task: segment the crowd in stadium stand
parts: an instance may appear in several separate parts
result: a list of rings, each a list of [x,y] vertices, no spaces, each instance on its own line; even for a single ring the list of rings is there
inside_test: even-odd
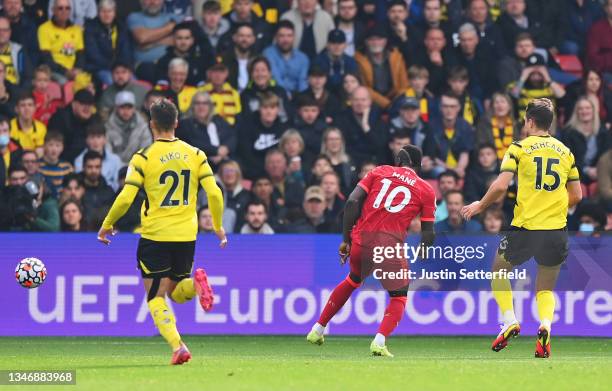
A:
[[[435,230],[439,232],[499,232],[510,224],[517,186],[477,221],[463,221],[458,213],[463,205],[481,198],[499,171],[500,162],[512,140],[521,140],[522,117],[529,99],[547,97],[555,102],[557,117],[552,134],[570,147],[580,171],[585,199],[570,215],[567,227],[584,235],[601,235],[612,218],[612,0],[310,0],[131,0],[0,0],[0,231],[95,231],[123,185],[131,155],[153,142],[146,107],[161,96],[172,100],[181,111],[177,137],[206,152],[225,197],[224,229],[229,233],[340,233],[344,200],[361,177],[380,164],[393,164],[393,154],[409,142],[422,148],[424,155],[421,174],[436,188],[438,202]],[[122,232],[138,232],[144,192],[115,227]],[[200,232],[213,231],[205,196],[199,194],[198,217]],[[419,232],[418,218],[409,230]]]

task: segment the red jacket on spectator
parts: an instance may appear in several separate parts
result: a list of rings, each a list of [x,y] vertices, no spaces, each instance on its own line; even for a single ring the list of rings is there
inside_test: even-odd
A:
[[[590,67],[600,72],[612,72],[612,26],[606,17],[593,24],[589,32],[587,43],[587,62]]]
[[[35,100],[35,104],[36,110],[34,116],[35,119],[40,121],[47,125],[50,118],[61,105],[61,100],[57,99],[53,99],[44,93],[35,91],[33,91],[33,95]]]

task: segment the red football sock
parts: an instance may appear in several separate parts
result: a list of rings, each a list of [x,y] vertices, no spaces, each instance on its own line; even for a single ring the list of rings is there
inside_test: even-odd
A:
[[[404,313],[405,307],[407,301],[407,297],[391,297],[390,302],[385,311],[384,317],[380,325],[378,332],[386,337],[390,335],[397,326],[402,318]]]
[[[348,275],[332,292],[319,318],[318,323],[323,326],[326,326],[333,316],[341,309],[353,292],[360,285],[352,281]]]

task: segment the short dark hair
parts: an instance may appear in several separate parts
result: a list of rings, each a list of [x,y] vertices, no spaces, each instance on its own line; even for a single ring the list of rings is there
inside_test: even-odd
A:
[[[30,100],[34,101],[35,100],[33,95],[31,91],[22,91],[17,94],[17,99],[16,97],[15,104],[17,105],[21,102],[25,100]]]
[[[460,97],[455,94],[454,92],[449,89],[446,90],[442,92],[441,97],[445,97],[449,98],[454,99],[458,102],[462,102],[461,101]]]
[[[241,23],[236,23],[233,28],[232,31],[232,35],[236,34],[241,28],[245,27],[249,28],[252,32],[254,34],[255,34],[255,30],[253,26],[249,23],[243,22]]]
[[[80,187],[84,187],[84,182],[82,176],[78,174],[74,173],[71,173],[63,177],[62,183],[62,187],[66,188],[72,181],[76,181]]]
[[[318,103],[314,97],[308,94],[304,94],[302,95],[298,95],[295,100],[296,106],[299,109],[303,107],[309,107],[314,106],[319,107]]]
[[[265,203],[258,199],[253,199],[255,200],[251,200],[246,206],[244,210],[245,210],[245,217],[248,212],[250,207],[253,206],[263,206],[266,214],[268,213],[268,209]]]
[[[390,0],[392,1],[388,2],[387,8],[389,11],[392,7],[396,6],[400,6],[406,9],[408,8],[406,2],[402,0]]]
[[[118,68],[124,68],[130,71],[132,71],[132,68],[130,64],[124,61],[118,60],[114,62],[113,62],[111,67],[111,71],[113,71]]]
[[[252,186],[254,187],[257,183],[263,180],[267,181],[271,183],[272,183],[272,181],[270,177],[266,175],[262,175],[257,177],[252,181]]]
[[[454,66],[449,70],[447,80],[451,81],[452,80],[469,80],[469,73],[466,67],[459,65],[458,66]]]
[[[221,7],[218,1],[210,0],[203,2],[202,8],[202,12],[221,12]]]
[[[27,176],[27,171],[24,165],[20,164],[21,163],[17,163],[15,164],[11,164],[8,170],[8,174],[9,178],[12,174],[12,173],[21,171],[26,173]]]
[[[541,104],[536,100],[533,100],[527,105],[525,117],[525,121],[526,120],[532,119],[538,129],[548,131],[553,123],[554,117],[554,112],[547,105]]]
[[[258,55],[251,59],[250,63],[248,65],[248,74],[251,75],[255,66],[259,63],[261,63],[265,64],[269,71],[271,71],[271,66],[269,60],[265,57],[261,55]]]
[[[454,178],[454,179],[457,183],[460,179],[459,175],[454,171],[449,169],[448,169],[443,172],[439,174],[437,179],[439,180],[443,177],[450,177]]]
[[[453,189],[454,190],[450,190],[444,194],[444,199],[447,200],[449,196],[454,195],[452,194],[457,194],[461,196],[463,201],[464,202],[465,202],[465,198],[463,192],[459,190]]]
[[[286,20],[282,20],[278,22],[275,32],[276,34],[280,29],[284,28],[289,29],[293,31],[295,31],[295,26],[292,21]]]
[[[181,30],[189,30],[193,37],[193,35],[194,35],[192,27],[192,24],[189,22],[183,22],[176,24],[172,30],[173,34]]]
[[[163,98],[165,99],[160,99],[152,103],[150,109],[151,119],[160,130],[165,131],[170,131],[174,130],[175,126],[178,116],[178,111],[175,105],[170,100]]]
[[[489,142],[484,142],[486,143],[481,143],[477,148],[477,153],[480,153],[481,150],[486,149],[492,149],[493,151],[497,151],[495,145]]]
[[[532,42],[533,44],[534,40],[533,37],[530,33],[526,32],[518,33],[515,39],[515,44],[522,41],[527,40],[533,41]]]
[[[44,143],[47,143],[53,141],[64,143],[64,136],[61,132],[54,130],[50,130],[45,136]]]
[[[405,146],[399,151],[397,155],[396,162],[398,166],[405,166],[417,169],[421,168],[422,153],[421,149],[414,145],[410,144]]]
[[[96,135],[106,136],[106,130],[104,125],[99,121],[94,121],[86,127],[86,137],[91,136],[98,136]]]
[[[103,156],[99,152],[91,150],[90,150],[86,152],[83,158],[83,165],[85,165],[88,161],[93,160],[100,159],[101,161],[103,160]]]

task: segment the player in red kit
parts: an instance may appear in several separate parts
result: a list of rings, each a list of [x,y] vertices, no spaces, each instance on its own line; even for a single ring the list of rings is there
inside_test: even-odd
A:
[[[334,289],[319,318],[308,335],[307,340],[314,344],[321,345],[324,341],[323,335],[326,326],[331,319],[343,306],[356,288],[360,286],[363,280],[371,274],[376,278],[381,280],[383,287],[389,292],[390,300],[377,333],[369,348],[373,355],[393,357],[386,345],[386,339],[400,322],[405,309],[409,281],[407,277],[408,265],[406,258],[396,256],[380,260],[380,248],[403,246],[407,235],[407,231],[413,218],[420,215],[422,228],[421,246],[425,248],[433,244],[434,236],[433,225],[436,205],[435,192],[429,184],[418,176],[416,171],[420,170],[422,151],[415,146],[409,145],[402,148],[395,158],[396,166],[385,165],[377,167],[361,180],[349,197],[344,210],[343,231],[343,241],[339,250],[342,265],[350,258],[350,271],[348,276]],[[393,273],[393,277],[386,277],[389,273]]]

